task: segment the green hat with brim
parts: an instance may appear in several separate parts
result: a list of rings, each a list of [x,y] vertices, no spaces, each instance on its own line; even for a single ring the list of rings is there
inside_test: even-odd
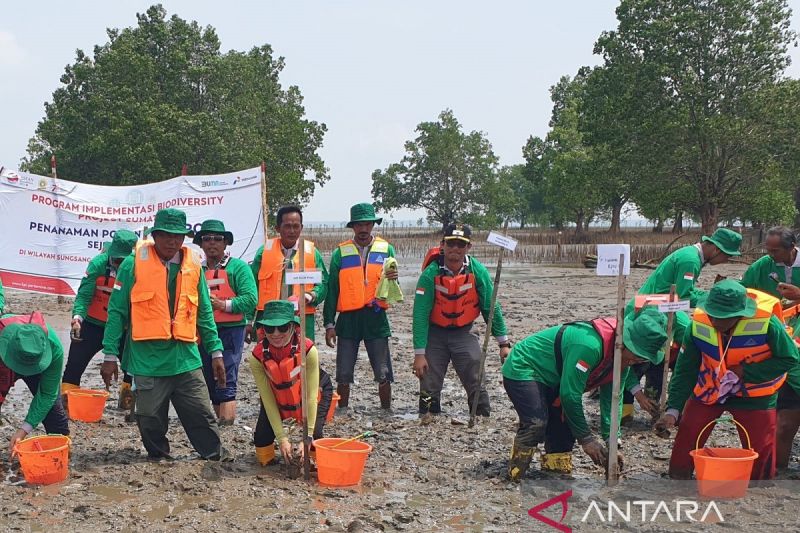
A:
[[[124,258],[131,254],[138,240],[138,236],[132,231],[122,229],[116,231],[110,244],[108,247],[108,254],[110,258],[115,259]]]
[[[373,222],[380,225],[382,222],[382,218],[376,217],[374,206],[370,203],[360,203],[350,207],[350,220],[347,225],[348,228],[352,228],[355,223],[362,222]]]
[[[745,287],[739,282],[732,280],[722,280],[713,286],[705,297],[698,302],[698,305],[708,316],[719,319],[724,319],[736,317],[749,318],[754,316],[757,311],[757,306],[756,301],[748,296]]]
[[[182,234],[189,237],[193,235],[192,231],[186,229],[186,215],[183,211],[172,208],[159,210],[156,214],[153,227],[147,229],[146,235],[149,235],[156,231],[161,231],[173,234]]]
[[[718,228],[710,237],[706,236],[701,237],[703,242],[710,242],[716,246],[725,254],[729,256],[739,256],[742,254],[739,250],[742,240],[742,236],[736,232],[726,228]]]
[[[624,322],[623,331],[623,345],[635,355],[653,364],[660,364],[664,357],[663,350],[667,337],[666,329],[667,323],[667,317],[653,306],[646,306],[638,313]]]
[[[41,325],[33,324],[14,323],[5,327],[0,334],[0,357],[5,365],[14,372],[23,376],[30,376],[40,374],[49,367],[52,361],[52,352],[47,335]]]
[[[202,236],[208,234],[219,234],[224,236],[224,239],[227,245],[233,245],[233,233],[226,230],[223,222],[218,220],[210,219],[203,222],[199,231],[195,235],[192,242],[197,245],[201,245]]]
[[[279,326],[284,325],[290,322],[300,323],[300,318],[296,315],[294,303],[286,300],[274,300],[266,303],[262,316],[256,323],[263,326]]]

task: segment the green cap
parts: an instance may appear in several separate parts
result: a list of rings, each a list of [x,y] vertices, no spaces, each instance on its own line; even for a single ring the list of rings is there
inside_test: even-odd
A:
[[[623,342],[626,348],[638,357],[642,358],[654,364],[660,364],[664,357],[663,349],[667,339],[666,327],[667,323],[667,317],[653,306],[646,306],[636,314],[624,322],[623,331]]]
[[[109,257],[113,259],[118,258],[124,258],[130,255],[139,237],[134,232],[127,230],[121,229],[116,231],[110,244],[107,249]]]
[[[737,281],[733,280],[722,280],[714,285],[705,297],[698,304],[708,315],[714,318],[721,319],[736,317],[741,317],[748,318],[754,316],[757,310],[757,305],[754,299],[748,297],[745,287]]]
[[[226,230],[223,222],[219,220],[210,219],[203,222],[199,231],[194,235],[193,244],[200,245],[202,240],[202,236],[206,234],[219,234],[224,236],[227,245],[233,245],[233,233]]]
[[[296,315],[294,303],[286,300],[274,300],[266,303],[263,312],[262,317],[255,323],[265,326],[280,326],[293,321],[299,324],[301,319]]]
[[[350,220],[347,225],[350,229],[356,222],[373,222],[377,224],[382,224],[382,218],[376,217],[374,206],[370,203],[360,203],[350,207]]]
[[[702,236],[702,241],[710,242],[716,246],[725,254],[729,256],[739,256],[742,254],[739,250],[742,240],[742,236],[736,232],[726,228],[718,228],[710,237],[706,236]]]
[[[5,327],[0,334],[0,357],[5,365],[14,372],[23,376],[30,376],[40,374],[52,363],[52,353],[49,341],[46,334],[41,325],[33,324],[13,323]]]
[[[148,235],[155,231],[162,231],[174,234],[183,234],[187,236],[192,236],[192,232],[186,229],[186,213],[180,210],[172,208],[159,210],[156,214],[153,227],[148,229]]]

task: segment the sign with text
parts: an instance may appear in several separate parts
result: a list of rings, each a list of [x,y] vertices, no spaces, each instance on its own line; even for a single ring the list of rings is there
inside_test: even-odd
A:
[[[488,243],[494,244],[513,252],[518,244],[516,240],[508,236],[491,231],[487,238]]]
[[[679,311],[690,311],[690,303],[687,299],[686,301],[678,301],[672,302],[662,303],[658,305],[658,310],[663,313],[667,313]]]
[[[322,282],[322,273],[318,270],[313,271],[297,272],[285,272],[285,283],[288,285],[318,284]]]
[[[620,255],[624,255],[624,263],[622,266],[622,274],[626,276],[630,274],[630,245],[626,244],[605,244],[603,245],[597,245],[597,263],[596,274],[599,276],[615,276],[619,275],[620,263]]]

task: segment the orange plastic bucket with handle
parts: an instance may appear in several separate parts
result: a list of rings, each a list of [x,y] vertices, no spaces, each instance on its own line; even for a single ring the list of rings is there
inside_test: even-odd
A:
[[[13,451],[20,461],[20,468],[27,483],[32,484],[51,484],[60,482],[66,479],[69,469],[69,454],[71,443],[69,437],[62,435],[46,435],[31,437],[17,442]]]
[[[745,496],[749,484],[754,462],[758,457],[758,453],[752,450],[749,434],[743,425],[731,417],[721,417],[708,423],[698,435],[695,449],[689,452],[694,461],[698,491],[701,497],[714,498],[740,498]],[[731,448],[699,448],[699,441],[702,435],[708,427],[717,422],[726,422],[731,421],[741,428],[747,439],[747,449]]]
[[[344,443],[342,442],[348,439],[336,438],[324,438],[313,441],[313,445],[316,449],[316,457],[319,482],[324,485],[342,487],[356,485],[360,482],[367,459],[372,449],[372,445],[356,440]]]
[[[106,402],[109,395],[108,391],[103,390],[83,389],[72,389],[67,392],[68,413],[71,420],[87,422],[98,422],[102,417]]]

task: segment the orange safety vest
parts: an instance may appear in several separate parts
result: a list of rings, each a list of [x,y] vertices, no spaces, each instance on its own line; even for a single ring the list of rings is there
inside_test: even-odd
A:
[[[480,306],[479,295],[477,291],[477,280],[473,273],[461,274],[454,277],[439,275],[434,278],[434,304],[430,316],[431,323],[444,328],[457,328],[469,325],[480,315]]]
[[[198,285],[202,274],[202,270],[199,259],[191,249],[185,246],[181,247],[181,264],[176,283],[175,307],[170,313],[168,287],[168,270],[156,253],[153,242],[141,241],[136,245],[134,270],[135,280],[130,292],[131,312],[131,334],[134,341],[175,339],[186,342],[196,342],[196,326],[199,302]]]
[[[299,422],[302,422],[302,403],[300,375],[301,370],[300,361],[300,355],[298,349],[299,339],[296,333],[291,342],[282,348],[276,348],[270,345],[266,339],[259,343],[253,351],[253,355],[264,367],[269,379],[269,383],[277,404],[282,421],[293,418]],[[306,339],[306,353],[315,345],[310,339]]]
[[[440,245],[429,249],[423,261],[421,271],[425,271],[430,264],[434,262],[438,262],[441,266],[443,262],[442,258],[443,256],[443,249]]]
[[[205,274],[205,278],[209,289],[210,295],[222,300],[226,300],[231,299],[237,296],[230,284],[226,267],[229,258],[225,258],[215,269],[206,269]],[[220,324],[238,322],[243,319],[243,313],[230,313],[215,309],[214,312],[214,322]]]
[[[0,320],[0,332],[7,326],[14,323],[28,324],[29,323],[40,325],[46,334],[48,334],[47,327],[43,316],[38,310],[29,315],[22,315],[10,316]],[[5,398],[10,390],[13,386],[17,378],[16,374],[0,360],[0,405],[4,402]]]
[[[375,237],[368,251],[366,266],[363,262],[357,246],[351,239],[337,245],[341,255],[341,263],[339,275],[339,291],[337,303],[337,312],[344,312],[358,310],[368,306],[377,306],[386,310],[390,305],[375,298],[376,289],[383,271],[383,263],[389,256],[389,243],[379,237]]]
[[[708,405],[716,404],[719,399],[720,381],[730,367],[746,363],[757,363],[772,358],[772,353],[767,341],[770,318],[774,315],[783,321],[782,310],[778,299],[763,292],[747,288],[748,297],[753,298],[757,304],[757,312],[753,318],[740,318],[727,342],[723,343],[721,334],[715,330],[707,314],[701,309],[696,309],[693,316],[692,329],[692,338],[702,357],[697,383],[694,388],[693,393],[697,400]],[[778,390],[787,377],[785,373],[764,383],[743,383],[741,389],[733,394],[738,397],[759,397],[770,396]]]
[[[258,299],[257,310],[263,310],[267,302],[280,299],[285,261],[284,253],[280,243],[280,238],[268,239],[263,249],[260,267],[258,273]],[[315,244],[311,241],[305,239],[304,262],[306,271],[316,270],[315,251]],[[299,301],[304,301],[304,293],[313,291],[315,285],[307,284],[302,286],[298,285],[290,286],[291,295],[297,296]],[[307,304],[305,311],[307,315],[315,313],[315,307]],[[293,271],[300,272],[300,261],[294,261]]]
[[[95,290],[93,294],[91,302],[87,310],[87,316],[104,323],[108,320],[108,307],[111,294],[113,291],[115,277],[112,273],[110,266],[106,266],[106,271],[104,276],[97,276],[95,283]]]

